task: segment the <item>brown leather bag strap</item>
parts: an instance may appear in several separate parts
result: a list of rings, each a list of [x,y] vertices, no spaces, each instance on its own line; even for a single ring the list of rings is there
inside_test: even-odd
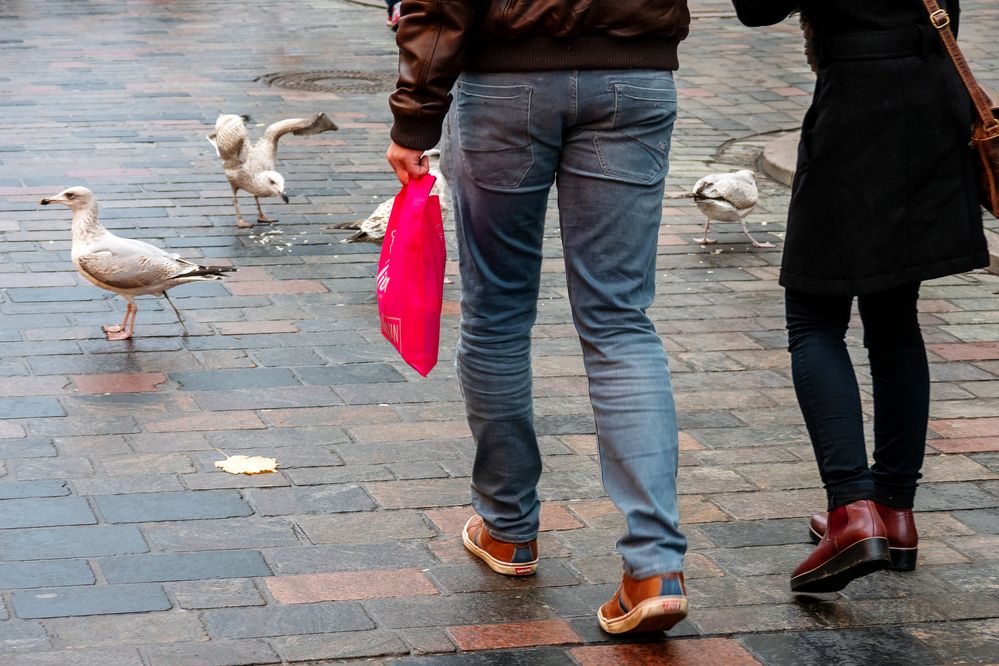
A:
[[[937,31],[953,63],[973,102],[977,112],[982,121],[984,129],[988,135],[999,134],[999,122],[993,114],[991,100],[975,79],[957,43],[950,26],[950,17],[946,10],[942,9],[936,0],[923,0],[924,5],[929,13],[930,22]]]

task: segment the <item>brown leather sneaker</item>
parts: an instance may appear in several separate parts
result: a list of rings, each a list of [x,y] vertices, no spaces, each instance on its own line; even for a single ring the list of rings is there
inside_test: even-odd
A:
[[[625,574],[619,588],[613,597],[600,608],[597,615],[600,626],[607,633],[616,634],[628,632],[644,632],[668,630],[687,616],[688,608],[683,575],[679,572],[672,572],[641,579],[635,579]]]
[[[860,500],[834,508],[828,515],[828,526],[825,534],[815,549],[793,572],[790,585],[793,592],[804,593],[835,592],[843,589],[851,580],[890,566],[889,548],[886,530],[872,500]]]
[[[885,526],[887,534],[891,564],[890,569],[897,571],[912,571],[915,567],[918,554],[918,535],[911,509],[899,509],[882,504],[875,501],[874,505]],[[810,538],[817,544],[825,533],[827,526],[827,516],[824,512],[812,515],[809,525]]]
[[[482,517],[474,514],[465,524],[462,535],[465,548],[481,559],[495,572],[510,576],[525,576],[535,574],[538,562],[537,539],[524,543],[515,543],[503,541],[493,538],[485,528]]]

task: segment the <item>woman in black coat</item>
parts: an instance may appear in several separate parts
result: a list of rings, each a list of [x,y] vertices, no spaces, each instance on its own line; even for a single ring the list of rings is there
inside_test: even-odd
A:
[[[794,384],[828,497],[828,514],[813,515],[810,528],[819,546],[792,574],[791,589],[800,593],[841,590],[850,580],[883,567],[907,571],[915,566],[917,537],[911,511],[922,464],[929,407],[929,377],[925,348],[917,321],[917,300],[920,281],[988,265],[988,255],[978,200],[974,153],[970,150],[971,102],[920,0],[733,0],[741,22],[754,26],[775,24],[799,9],[818,76],[813,101],[803,123],[780,279],[786,290],[786,314]],[[845,339],[853,298],[858,300],[873,382],[875,443],[873,467],[867,464],[860,395]],[[956,33],[959,0],[948,0],[951,24]]]

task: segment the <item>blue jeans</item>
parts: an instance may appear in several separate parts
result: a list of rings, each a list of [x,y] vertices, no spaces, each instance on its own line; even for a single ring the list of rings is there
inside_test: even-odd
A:
[[[522,544],[537,537],[540,505],[536,485],[543,469],[532,418],[531,331],[536,315],[546,208],[550,187],[556,182],[566,277],[573,319],[581,344],[595,419],[603,483],[610,498],[627,519],[627,533],[617,542],[628,574],[638,578],[681,569],[687,542],[679,530],[676,491],[678,437],[675,408],[665,350],[645,311],[654,298],[656,252],[671,135],[676,113],[676,94],[671,71],[562,71],[463,74],[454,88],[455,101],[447,122],[442,169],[453,191],[462,283],[461,320],[456,367],[477,449],[472,478],[473,505],[494,538]]]
[[[858,297],[858,308],[864,327],[864,344],[867,348],[873,387],[874,411],[874,466],[868,466],[859,388],[845,341],[853,300],[851,296],[823,296],[788,290],[785,296],[787,325],[794,386],[827,494],[828,509],[862,499],[873,499],[895,508],[912,508],[924,455],[929,409],[929,377],[927,357],[917,318],[917,305],[919,282]]]

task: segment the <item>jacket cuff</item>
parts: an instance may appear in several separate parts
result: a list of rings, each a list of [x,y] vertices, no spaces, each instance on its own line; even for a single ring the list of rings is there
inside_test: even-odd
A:
[[[391,139],[397,144],[406,148],[418,150],[427,150],[439,144],[442,132],[442,121],[402,117],[396,117],[390,133]]]

